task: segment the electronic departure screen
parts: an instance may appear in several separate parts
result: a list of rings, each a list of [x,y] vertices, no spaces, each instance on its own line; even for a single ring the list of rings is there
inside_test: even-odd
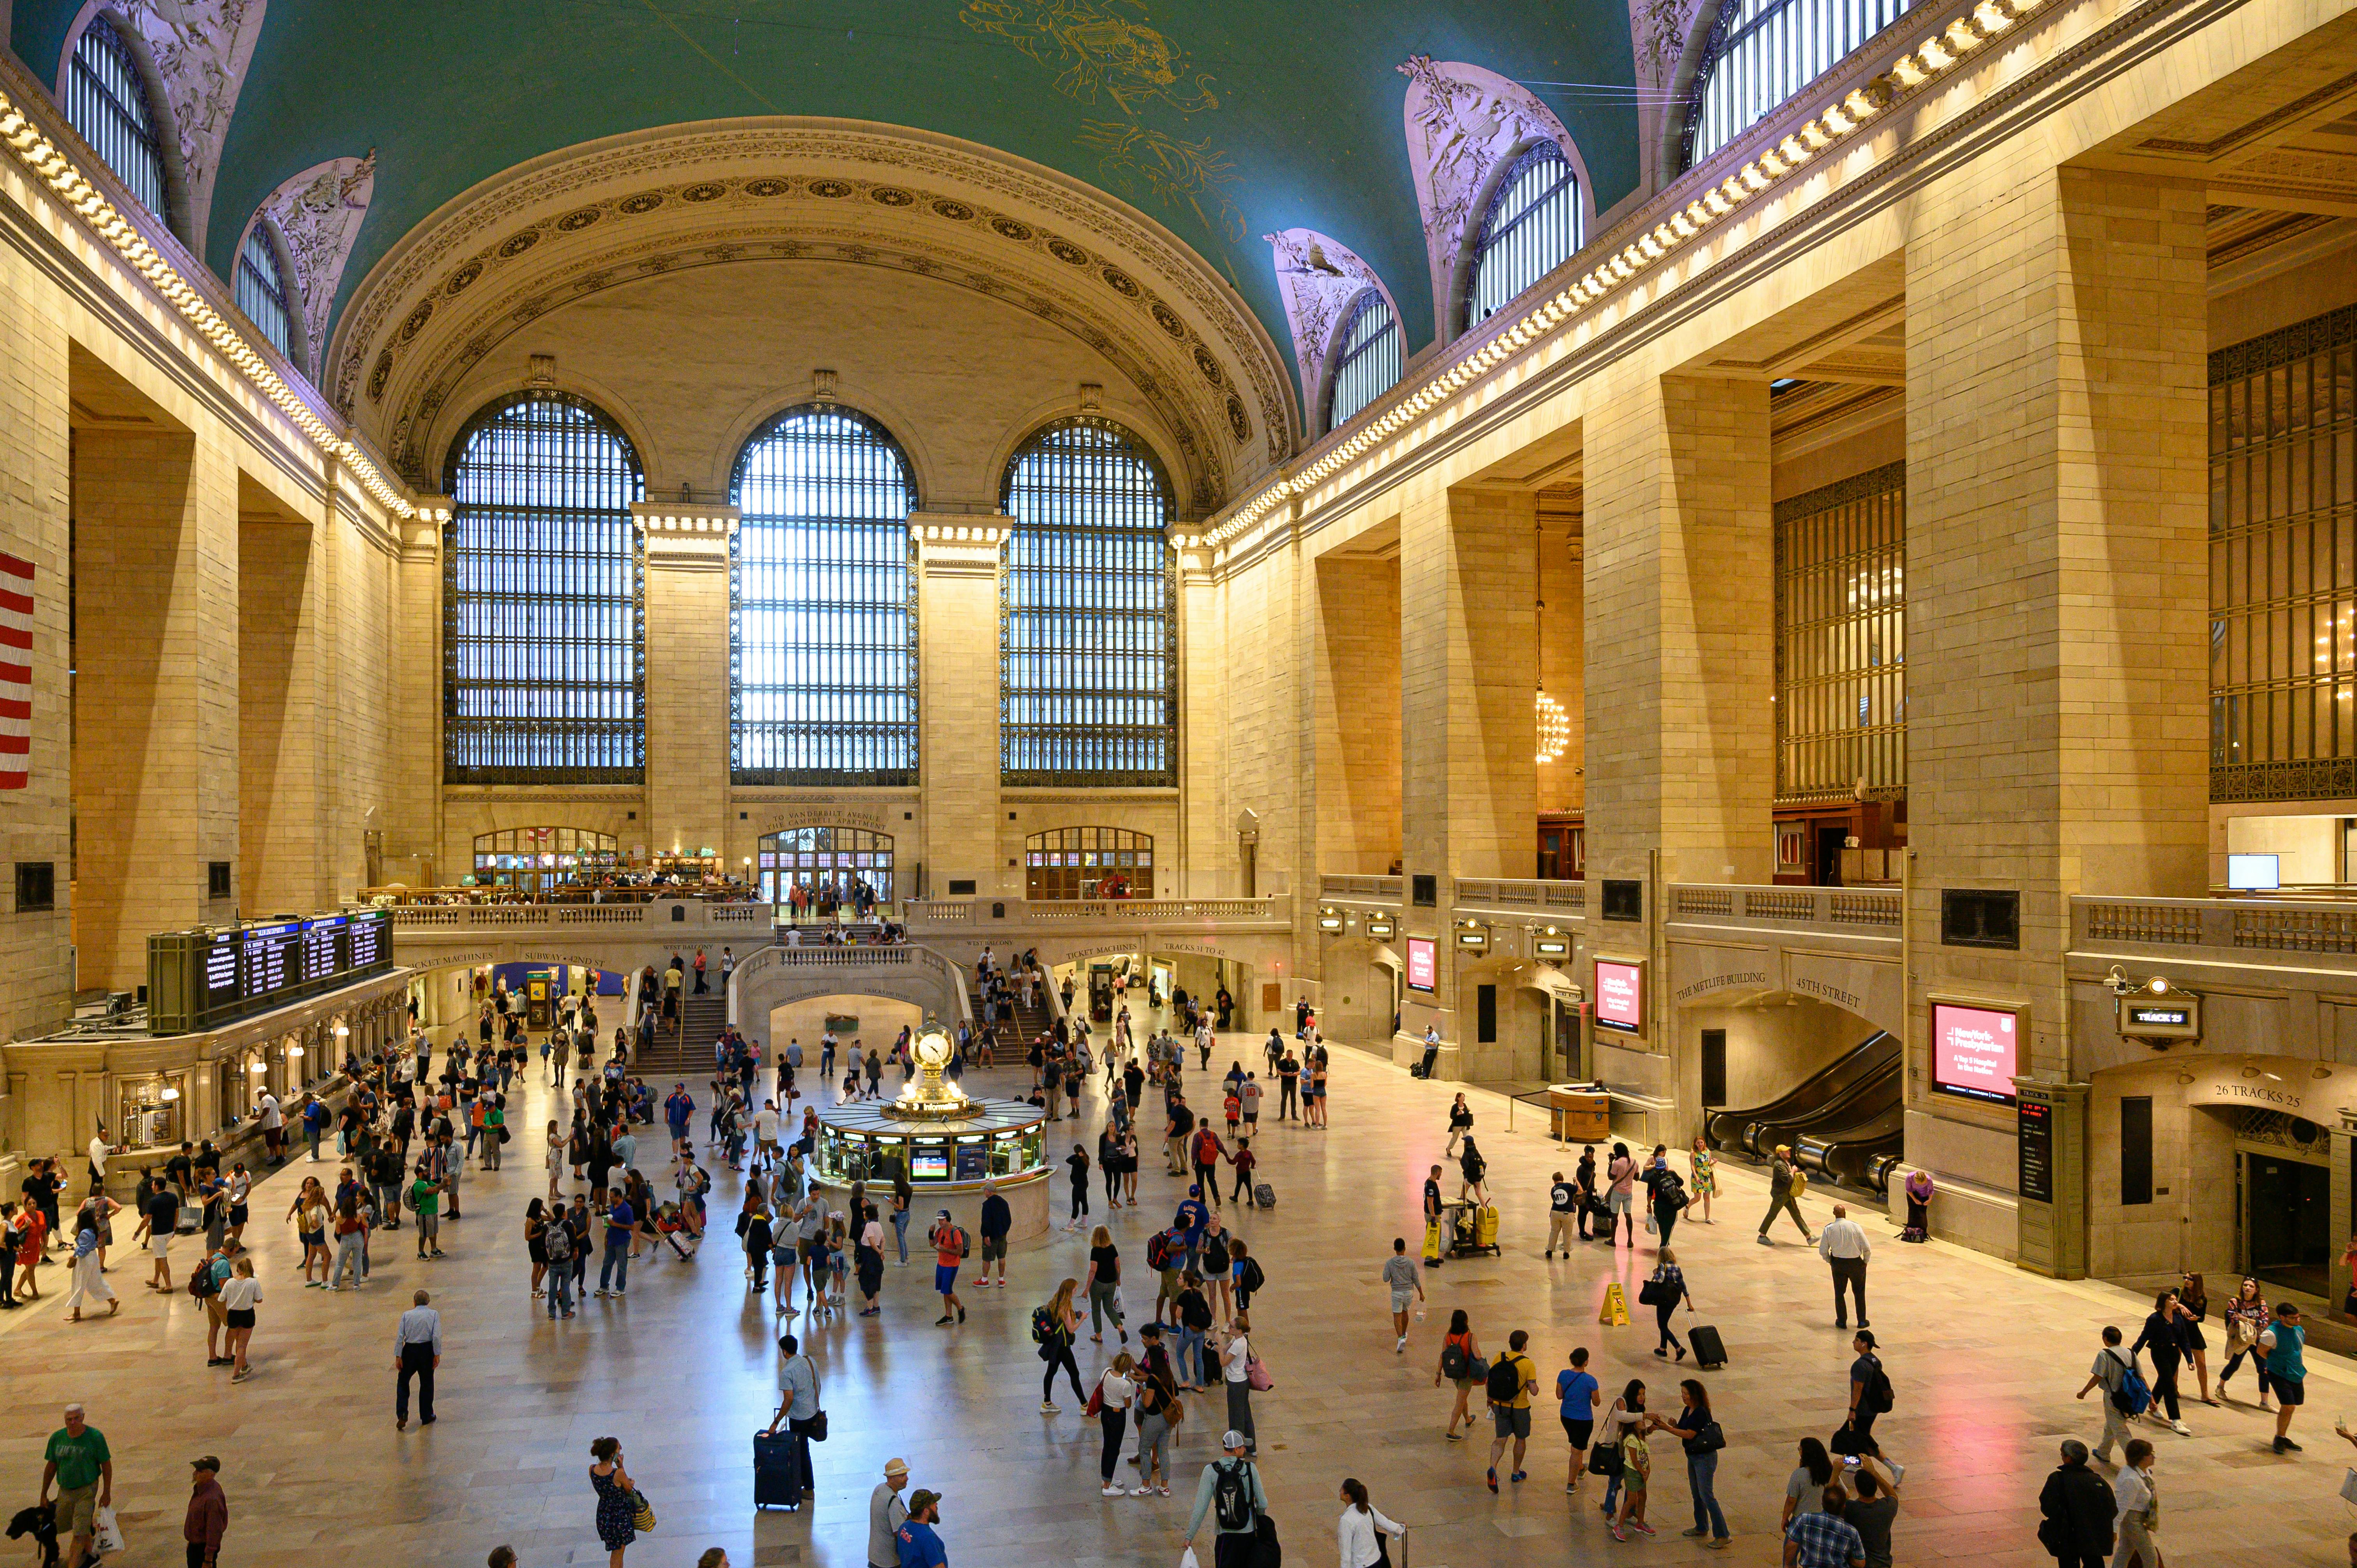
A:
[[[246,1003],[300,984],[303,922],[294,921],[242,929],[242,1002]]]
[[[236,1009],[243,996],[241,981],[242,948],[242,933],[231,931],[211,933],[205,938],[200,950],[202,971],[199,1007],[206,1014]]]
[[[354,973],[365,972],[390,961],[389,917],[381,911],[352,915],[349,918],[346,970]]]
[[[339,916],[318,918],[304,924],[300,981],[306,984],[335,976],[341,966],[346,924],[345,918]]]

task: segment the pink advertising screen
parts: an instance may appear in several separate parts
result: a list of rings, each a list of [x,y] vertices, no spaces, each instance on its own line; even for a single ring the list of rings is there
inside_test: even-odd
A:
[[[1596,962],[1595,1023],[1598,1027],[1633,1034],[1642,1032],[1643,972],[1639,964],[1600,960]]]
[[[2018,1069],[2018,1015],[2013,1011],[1935,1003],[1931,1009],[1932,1086],[1941,1092],[1986,1101],[2011,1104],[2016,1099],[2012,1079]]]
[[[1411,937],[1406,939],[1406,983],[1409,988],[1430,993],[1436,986],[1436,943],[1432,939]]]

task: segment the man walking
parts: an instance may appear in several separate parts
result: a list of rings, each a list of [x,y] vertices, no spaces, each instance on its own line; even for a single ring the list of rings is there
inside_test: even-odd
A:
[[[949,1211],[941,1210],[927,1237],[936,1250],[935,1290],[943,1298],[943,1311],[935,1326],[964,1322],[965,1310],[955,1291],[956,1274],[969,1247],[965,1231],[955,1225]]]
[[[1511,1438],[1514,1454],[1511,1479],[1518,1483],[1527,1477],[1523,1467],[1526,1447],[1532,1428],[1531,1402],[1538,1388],[1535,1366],[1524,1353],[1529,1336],[1519,1328],[1509,1335],[1507,1355],[1491,1368],[1486,1391],[1495,1430],[1486,1480],[1489,1490],[1498,1493],[1498,1464]]]
[[[192,1460],[192,1493],[183,1521],[188,1568],[215,1568],[229,1519],[225,1495],[217,1479],[221,1463],[217,1456],[207,1455]]]
[[[895,1534],[899,1568],[947,1568],[946,1550],[934,1527],[939,1524],[939,1493],[921,1489],[913,1494],[906,1518]]]
[[[49,1500],[53,1484],[57,1490],[55,1520],[58,1532],[69,1537],[70,1544],[64,1560],[69,1568],[79,1568],[90,1554],[96,1509],[112,1507],[112,1457],[103,1434],[87,1424],[84,1408],[77,1402],[64,1408],[62,1428],[50,1435],[45,1451],[43,1473],[36,1506]]]
[[[2304,1402],[2305,1369],[2303,1357],[2305,1332],[2299,1307],[2287,1301],[2276,1305],[2274,1321],[2259,1334],[2255,1346],[2266,1355],[2265,1369],[2276,1393],[2278,1404],[2273,1449],[2277,1454],[2300,1451],[2300,1446],[2287,1436],[2290,1421]]]
[[[1846,1205],[1835,1204],[1833,1219],[1819,1233],[1817,1249],[1831,1269],[1837,1329],[1848,1327],[1845,1284],[1855,1296],[1858,1328],[1869,1327],[1865,1297],[1866,1273],[1870,1247],[1863,1229],[1847,1218]]]
[[[1814,1241],[1798,1210],[1796,1185],[1801,1178],[1792,1163],[1790,1145],[1777,1144],[1774,1150],[1770,1173],[1770,1204],[1760,1225],[1757,1240],[1762,1246],[1773,1246],[1768,1232],[1779,1211],[1789,1212],[1796,1228],[1801,1230],[1804,1240]]]
[[[2061,1464],[2047,1477],[2039,1501],[2043,1520],[2038,1532],[2040,1541],[2062,1568],[2105,1568],[2113,1550],[2116,1506],[2112,1487],[2087,1466],[2088,1451],[2083,1444],[2072,1438],[2061,1444]]]
[[[2091,1391],[2103,1390],[2104,1430],[2093,1453],[2108,1465],[2115,1444],[2124,1444],[2129,1438],[2127,1428],[2128,1412],[2121,1408],[2116,1397],[2126,1376],[2134,1369],[2133,1353],[2121,1351],[2122,1333],[2116,1326],[2105,1326],[2101,1334],[2103,1346],[2095,1358],[2086,1382],[2074,1397],[2083,1400]]]
[[[439,1314],[430,1307],[430,1294],[421,1288],[414,1293],[413,1307],[402,1314],[396,1327],[396,1431],[404,1430],[407,1424],[412,1379],[417,1380],[420,1426],[436,1423],[434,1405],[435,1381],[443,1347]]]
[[[1568,1256],[1572,1251],[1570,1243],[1577,1234],[1578,1216],[1578,1193],[1558,1170],[1553,1174],[1550,1194],[1550,1228],[1545,1257],[1551,1261],[1559,1248]]]
[[[1874,1420],[1891,1406],[1891,1391],[1889,1379],[1874,1351],[1878,1341],[1871,1332],[1861,1327],[1853,1337],[1854,1359],[1849,1377],[1848,1424],[1856,1445],[1849,1451],[1858,1453],[1872,1452],[1868,1438]]]
[[[1383,1265],[1382,1277],[1389,1287],[1393,1319],[1396,1337],[1395,1354],[1404,1354],[1407,1340],[1411,1305],[1425,1299],[1420,1269],[1406,1254],[1405,1238],[1394,1238],[1393,1254]]]
[[[1208,1512],[1213,1515],[1216,1534],[1213,1568],[1252,1568],[1257,1554],[1257,1518],[1267,1510],[1268,1499],[1255,1464],[1246,1453],[1248,1440],[1241,1431],[1230,1430],[1223,1434],[1222,1444],[1225,1457],[1204,1466],[1183,1544],[1190,1547]]]
[[[869,1507],[870,1530],[867,1551],[868,1568],[898,1568],[899,1558],[896,1537],[900,1525],[909,1519],[909,1509],[898,1495],[907,1484],[909,1471],[906,1460],[897,1457],[888,1460],[884,1468],[884,1479],[872,1490]]]

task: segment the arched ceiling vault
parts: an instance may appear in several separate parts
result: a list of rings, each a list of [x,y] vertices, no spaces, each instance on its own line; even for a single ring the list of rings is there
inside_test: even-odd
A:
[[[1143,215],[1076,181],[988,149],[927,133],[860,123],[778,118],[669,127],[569,148],[484,182],[435,212],[370,271],[343,313],[321,376],[327,390],[414,481],[431,486],[442,459],[432,442],[466,412],[446,406],[474,367],[516,333],[566,304],[643,277],[685,269],[794,259],[920,273],[1018,306],[1082,340],[1147,399],[1179,450],[1181,505],[1206,512],[1275,467],[1293,448],[1298,424],[1287,366],[1256,318],[1197,254]]]

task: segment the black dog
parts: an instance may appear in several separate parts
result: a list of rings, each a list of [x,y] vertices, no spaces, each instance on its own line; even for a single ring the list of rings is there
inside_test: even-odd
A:
[[[12,1519],[5,1531],[6,1538],[12,1541],[29,1535],[41,1552],[41,1568],[57,1568],[59,1557],[56,1523],[56,1508],[52,1502],[20,1509]]]

